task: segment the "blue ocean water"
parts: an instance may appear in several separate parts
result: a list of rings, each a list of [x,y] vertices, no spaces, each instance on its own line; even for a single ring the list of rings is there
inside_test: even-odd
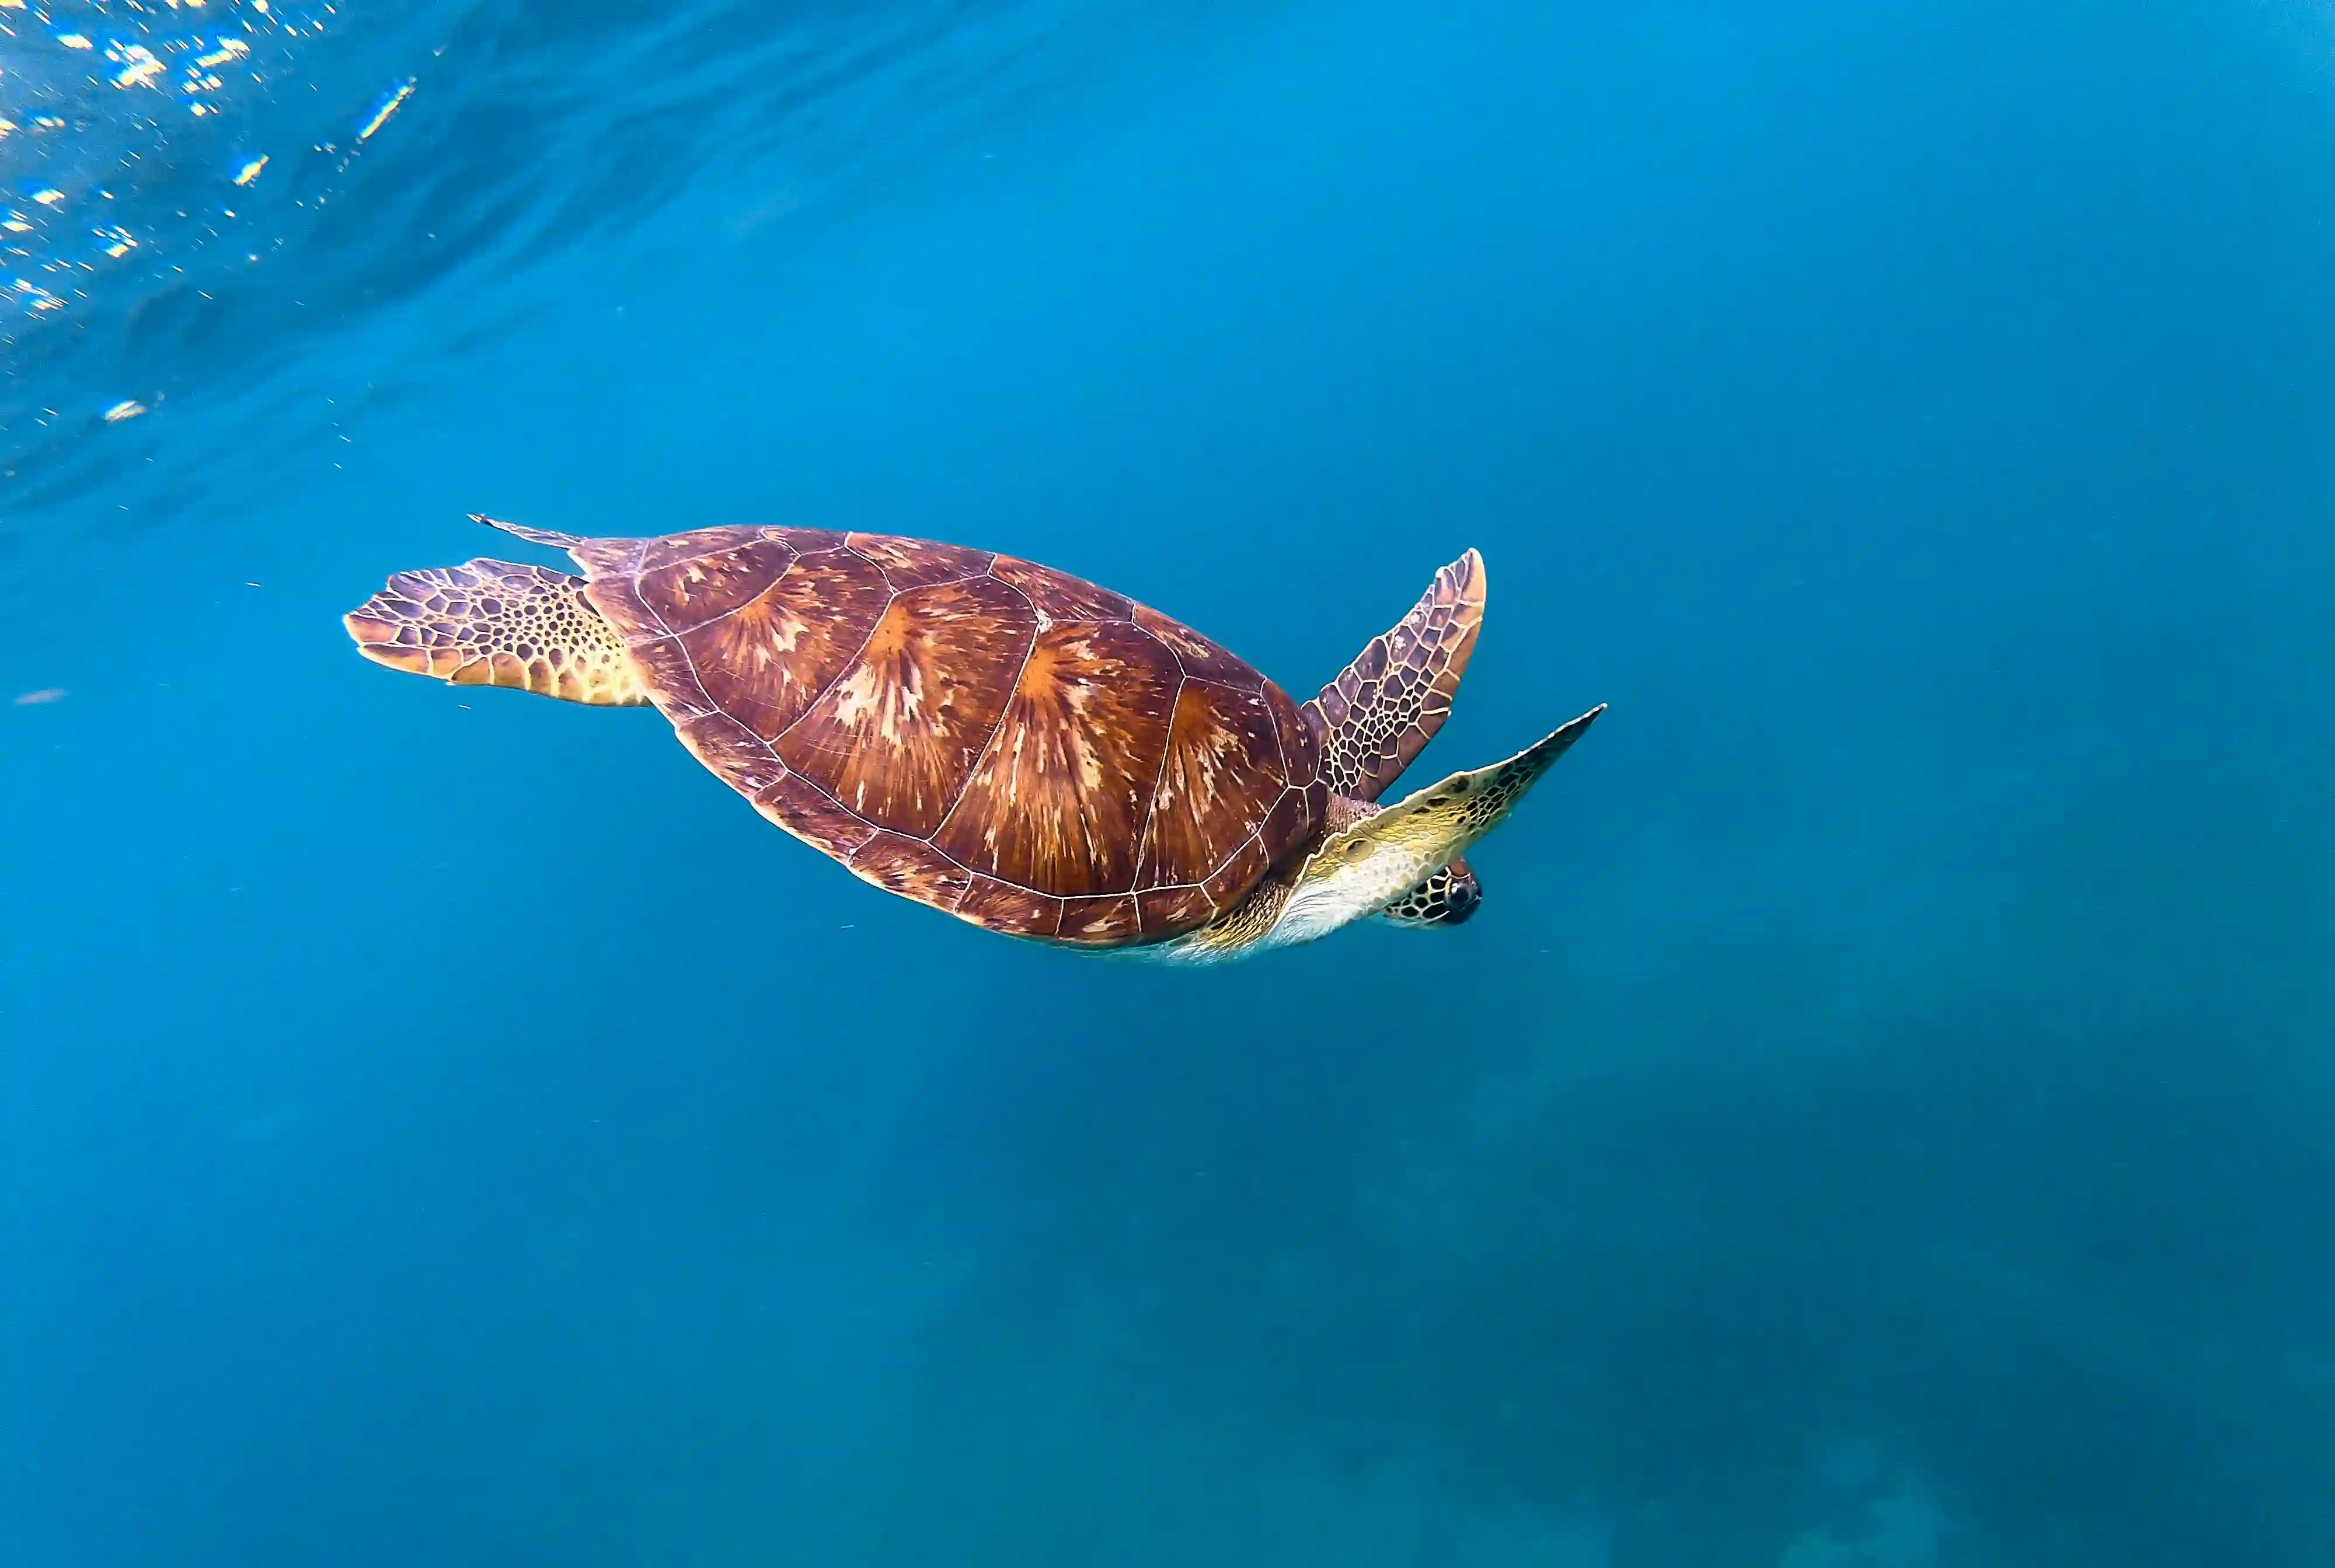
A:
[[[0,1564],[1261,1564],[1503,1568],[2310,1565],[2335,1561],[2335,994],[2330,988],[2335,446],[2335,17],[2320,0],[2010,5],[1038,0],[28,3],[0,11],[8,291],[0,310]],[[337,620],[393,570],[524,552],[464,521],[472,510],[596,535],[760,520],[906,532],[1016,551],[1129,591],[1309,693],[1471,544],[1492,575],[1486,634],[1425,777],[1499,758],[1599,700],[1613,711],[1475,858],[1488,896],[1459,931],[1362,929],[1230,969],[1152,970],[1009,943],[868,889],[768,826],[681,751],[660,718],[397,678],[356,659]]]

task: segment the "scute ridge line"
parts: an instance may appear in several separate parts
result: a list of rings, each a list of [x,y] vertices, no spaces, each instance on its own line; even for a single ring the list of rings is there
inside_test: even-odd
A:
[[[717,624],[721,621],[761,603],[767,598],[794,568],[795,561],[801,558],[798,556],[790,560],[788,566],[761,590],[749,599],[684,627],[668,630],[668,634],[677,637],[689,635]],[[660,624],[664,624],[660,611]]]
[[[1049,624],[1046,617],[1025,591],[1015,585],[995,576],[993,569],[985,569],[983,574],[1022,598],[1032,615],[1031,639],[996,719],[982,747],[976,750],[964,778],[932,831],[932,837],[936,838],[952,822],[974,778],[979,773],[982,764],[1002,733],[1004,719],[1010,711],[1014,694],[1018,692],[1034,653],[1037,639]],[[1024,888],[1038,896],[1061,896],[1041,894],[1035,888]],[[994,566],[998,554],[992,552],[991,568]]]
[[[695,663],[693,653],[679,634],[673,632],[660,611],[638,592],[639,571],[636,566],[627,580],[642,607],[658,628],[664,640],[671,641],[681,653],[692,682],[703,705],[703,712],[692,717],[702,716],[705,713],[718,713],[730,718],[726,709],[714,702]],[[641,554],[644,557],[646,546],[650,541],[643,541]],[[740,724],[751,735],[754,731]]]
[[[1161,758],[1146,806],[1145,818],[1137,835],[1138,860],[1131,872],[1130,893],[1139,889],[1146,866],[1150,828],[1156,818],[1158,792],[1172,751],[1175,719],[1183,692],[1190,678],[1178,652],[1153,635],[1132,618],[1129,624],[1168,653],[1177,664],[1179,681],[1169,705]],[[1138,904],[1137,914],[1138,934],[1142,933],[1142,918]]]
[[[828,682],[812,693],[800,712],[768,742],[774,751],[777,745],[790,735],[824,699],[838,682],[854,669],[866,653],[889,610],[899,595],[896,590],[892,590],[889,578],[875,562],[865,563],[877,568],[887,586],[887,597],[870,624],[860,644],[856,647],[850,658],[842,663]],[[844,550],[858,558],[857,552]],[[822,551],[819,554],[828,554],[835,552]],[[805,557],[798,556],[798,563]],[[794,569],[791,564],[789,568],[790,573]],[[855,809],[851,814],[858,816]]]

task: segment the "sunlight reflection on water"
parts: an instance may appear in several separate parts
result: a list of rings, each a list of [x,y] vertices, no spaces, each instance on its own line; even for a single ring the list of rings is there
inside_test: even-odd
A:
[[[631,0],[441,0],[421,5],[287,5],[264,0],[66,0],[0,8],[0,240],[10,267],[0,278],[0,549],[102,482],[131,489],[116,509],[141,514],[197,490],[218,443],[163,444],[188,396],[237,397],[295,361],[299,346],[427,295],[444,343],[479,328],[469,304],[571,246],[636,228],[692,185],[762,160],[784,165],[783,192],[739,218],[737,236],[816,211],[822,201],[913,164],[967,124],[1023,109],[1153,17],[1134,3],[777,6],[749,0],[652,6]]]

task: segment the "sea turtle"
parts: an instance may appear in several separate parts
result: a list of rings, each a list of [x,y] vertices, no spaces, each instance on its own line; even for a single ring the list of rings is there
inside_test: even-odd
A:
[[[1439,729],[1476,641],[1485,600],[1485,565],[1473,549],[1439,572],[1417,607],[1302,706],[1243,661],[1177,622],[1065,573],[1005,555],[900,537],[735,525],[643,539],[585,537],[477,518],[523,540],[566,550],[583,575],[490,559],[396,575],[344,624],[366,658],[398,670],[602,705],[654,704],[694,756],[773,821],[872,883],[993,930],[1082,948],[1138,948],[1160,956],[1206,960],[1304,941],[1374,914],[1414,928],[1457,924],[1474,913],[1481,889],[1461,856],[1603,711],[1602,703],[1506,762],[1451,776],[1383,809],[1374,802]]]

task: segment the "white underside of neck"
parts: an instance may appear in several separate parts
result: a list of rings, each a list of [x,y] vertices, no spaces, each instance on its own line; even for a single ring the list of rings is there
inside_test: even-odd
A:
[[[1411,886],[1416,877],[1385,886],[1387,878],[1368,875],[1384,857],[1374,857],[1361,867],[1346,867],[1331,876],[1302,882],[1291,894],[1278,921],[1261,937],[1258,946],[1283,947],[1315,941],[1348,924],[1378,913]]]
[[[1317,862],[1307,866],[1274,924],[1250,944],[1231,948],[1207,946],[1195,940],[1197,933],[1144,950],[1148,955],[1168,962],[1210,963],[1313,942],[1383,910],[1435,870],[1426,857],[1409,847],[1387,845],[1360,863],[1324,870]]]

